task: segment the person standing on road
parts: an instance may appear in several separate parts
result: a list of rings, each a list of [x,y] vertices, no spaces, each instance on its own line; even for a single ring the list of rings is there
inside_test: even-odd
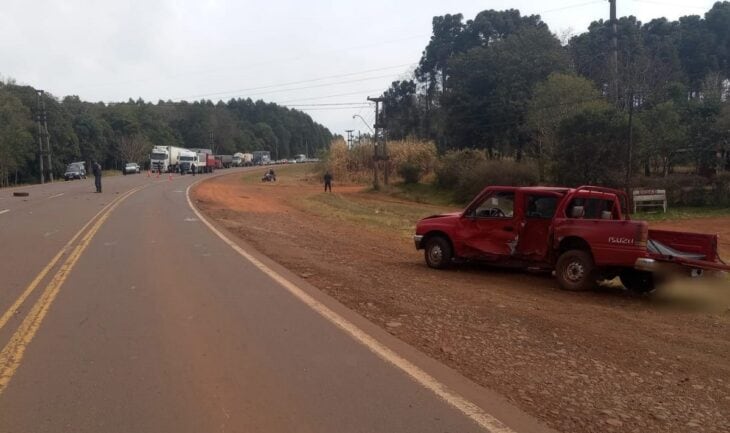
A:
[[[331,185],[333,178],[333,177],[328,170],[325,174],[324,177],[324,191],[327,192],[327,191],[331,192],[332,190],[332,185]]]
[[[193,164],[191,164],[191,172],[194,177],[196,174],[196,166],[193,162]]]
[[[100,193],[102,192],[102,188],[101,181],[102,172],[100,164],[96,161],[93,162],[92,170],[95,180],[96,193]]]

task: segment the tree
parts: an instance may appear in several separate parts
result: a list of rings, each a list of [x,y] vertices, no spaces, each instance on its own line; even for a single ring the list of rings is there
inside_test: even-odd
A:
[[[524,129],[525,117],[534,84],[547,78],[550,74],[567,69],[567,58],[558,40],[543,26],[522,28],[514,34],[487,47],[476,47],[451,59],[451,75],[448,89],[442,99],[442,106],[446,113],[446,129],[453,148],[477,147],[487,149],[491,157],[513,152],[517,158],[521,157],[523,148],[529,138]]]
[[[558,128],[563,120],[589,108],[607,108],[607,103],[600,93],[588,79],[572,75],[560,73],[553,73],[544,81],[535,86],[532,98],[528,103],[526,118],[527,127],[533,132],[532,149],[531,154],[538,160],[539,180],[544,181],[546,172],[553,172],[551,165],[554,161],[554,153],[557,140]]]
[[[651,168],[656,173],[660,173],[664,176],[668,175],[680,156],[686,141],[686,129],[676,105],[671,101],[658,104],[658,105],[640,114],[640,120],[646,132],[641,157],[647,168]]]
[[[575,186],[589,184],[612,186],[621,186],[625,177],[627,146],[626,134],[628,123],[626,116],[613,108],[603,109],[589,108],[563,120],[558,130],[558,139],[555,151],[554,178],[560,185]]]
[[[24,106],[20,100],[9,92],[0,83],[0,186],[8,186],[11,182],[11,176],[14,177],[13,184],[19,181],[18,174],[21,168],[33,158],[33,137],[31,132],[33,125],[30,111]]]
[[[145,156],[150,154],[153,146],[146,136],[140,133],[134,133],[136,134],[120,135],[117,139],[117,151],[121,160],[125,163],[130,162],[141,162]]]

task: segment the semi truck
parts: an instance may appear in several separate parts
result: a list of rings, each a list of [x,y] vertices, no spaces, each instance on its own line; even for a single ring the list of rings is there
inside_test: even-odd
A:
[[[242,165],[245,166],[252,166],[253,164],[253,154],[249,153],[243,153],[242,160]]]
[[[182,174],[190,172],[193,164],[196,164],[196,171],[200,170],[197,166],[198,156],[196,152],[187,149],[183,149],[180,151],[179,162],[179,167],[178,171]]]
[[[216,168],[229,168],[232,166],[233,160],[233,155],[215,155],[216,163]]]
[[[232,166],[236,167],[240,167],[243,166],[243,157],[244,153],[238,152],[233,154]]]
[[[270,152],[269,151],[254,151],[252,154],[252,161],[253,165],[265,165],[271,162]]]
[[[214,168],[215,168],[216,162],[215,158],[211,149],[199,148],[192,148],[191,151],[196,152],[197,156],[196,170],[200,173],[212,173]]]
[[[150,170],[157,172],[171,172],[179,170],[180,156],[180,152],[187,149],[171,146],[154,146],[150,155]]]
[[[478,261],[500,266],[553,272],[561,288],[568,290],[586,290],[598,281],[618,278],[628,291],[643,293],[654,291],[656,284],[671,275],[700,276],[705,270],[714,273],[729,272],[730,268],[718,255],[718,235],[648,229],[648,222],[631,220],[628,214],[628,197],[623,191],[595,186],[583,186],[578,188],[493,186],[486,188],[461,212],[429,216],[417,222],[414,238],[416,248],[424,250],[426,264],[432,268],[445,268],[457,262]]]

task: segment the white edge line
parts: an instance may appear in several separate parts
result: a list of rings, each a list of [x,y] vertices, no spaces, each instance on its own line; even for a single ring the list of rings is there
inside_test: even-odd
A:
[[[303,290],[241,248],[210,223],[192,203],[189,193],[191,187],[205,179],[200,180],[186,187],[186,196],[189,206],[202,222],[214,233],[239,254],[324,318],[344,331],[380,358],[400,369],[421,385],[435,394],[447,403],[465,415],[484,429],[491,433],[517,433],[493,416],[487,413],[474,403],[454,392],[423,370],[384,345],[349,321],[312,297]]]
[[[6,213],[10,211],[10,209],[3,209],[5,210],[0,210],[0,214],[2,214]]]

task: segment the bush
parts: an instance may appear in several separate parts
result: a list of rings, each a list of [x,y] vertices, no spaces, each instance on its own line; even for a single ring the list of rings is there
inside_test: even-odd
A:
[[[341,181],[347,181],[359,183],[367,183],[372,180],[374,165],[373,159],[374,153],[374,145],[370,142],[366,141],[349,149],[343,139],[332,141],[324,163],[317,169],[322,175],[325,169],[329,169],[335,178]],[[401,140],[387,142],[389,157],[389,174],[395,173],[403,177],[403,173],[407,172],[411,177],[416,176],[416,183],[425,174],[431,172],[436,164],[437,158],[437,151],[434,142],[411,140]],[[407,166],[402,172],[403,166]]]
[[[404,183],[409,184],[414,184],[419,182],[423,173],[423,170],[421,166],[417,164],[412,162],[407,161],[398,167],[398,172],[399,176],[403,179]]]
[[[465,172],[460,178],[454,191],[454,199],[459,202],[466,203],[487,186],[530,186],[537,185],[539,181],[538,171],[536,167],[529,163],[520,163],[508,160],[486,160],[478,163],[470,170]]]
[[[449,151],[442,156],[436,169],[436,181],[438,186],[447,189],[456,189],[460,181],[466,173],[472,172],[476,166],[487,162],[487,158],[483,150],[465,149],[466,150]]]
[[[721,173],[711,179],[703,176],[684,174],[675,174],[664,177],[636,177],[633,181],[634,188],[645,188],[666,189],[668,204],[674,206],[725,206],[730,205],[730,173]]]

